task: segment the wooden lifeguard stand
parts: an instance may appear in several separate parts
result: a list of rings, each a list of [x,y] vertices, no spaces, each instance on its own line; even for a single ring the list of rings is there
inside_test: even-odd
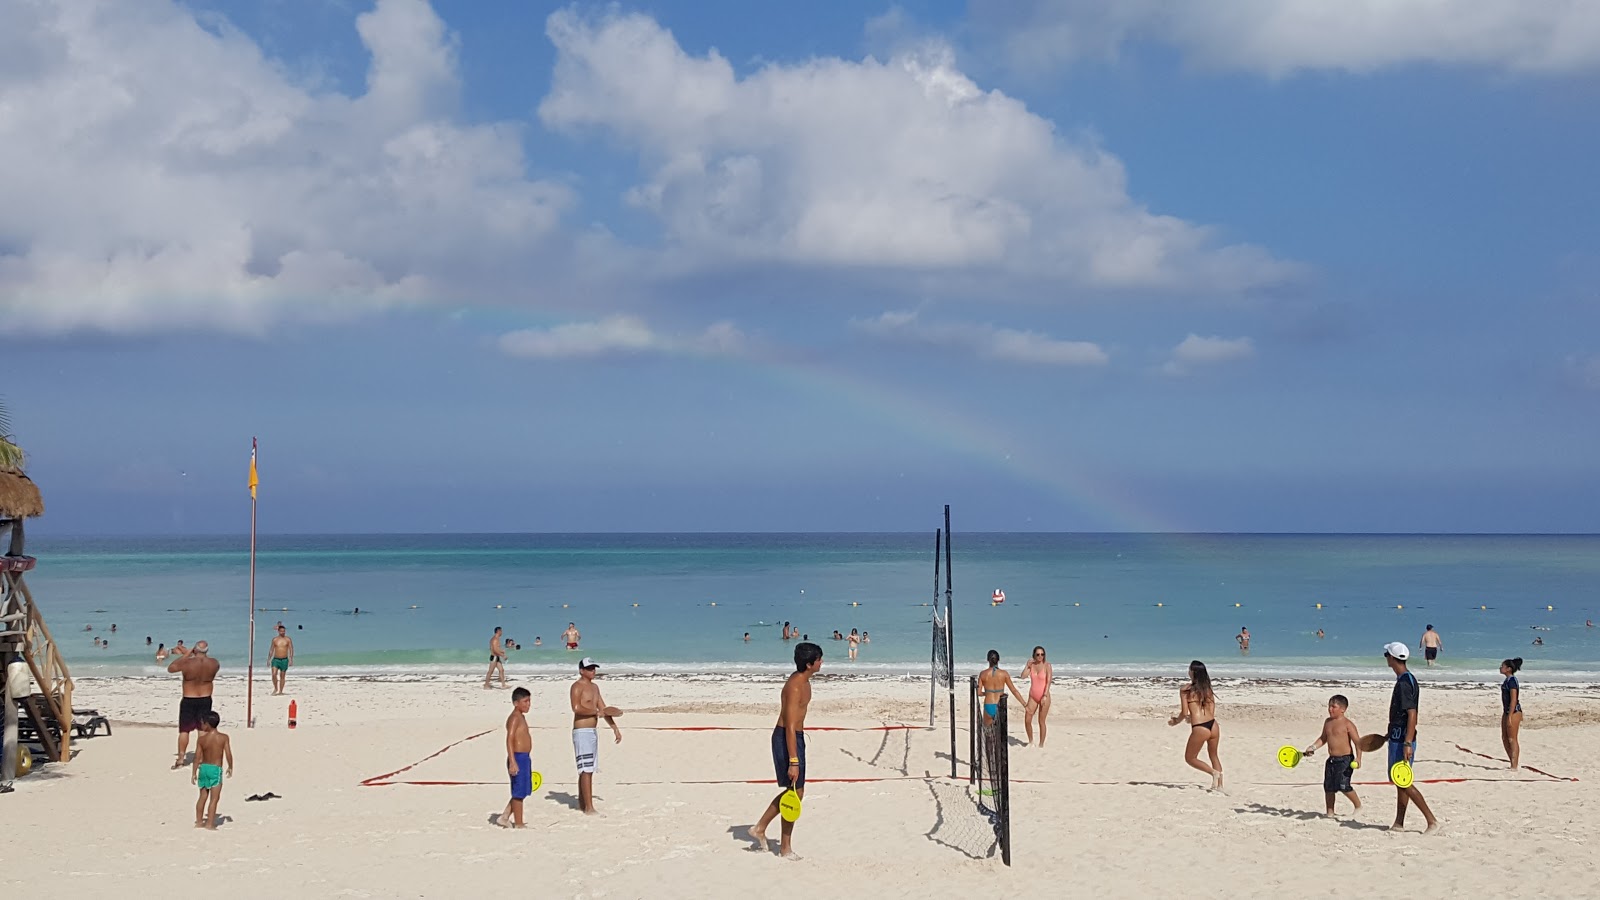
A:
[[[40,741],[51,761],[62,762],[70,759],[73,681],[23,576],[36,566],[36,558],[25,555],[24,520],[42,515],[44,508],[39,490],[32,480],[20,472],[0,470],[0,549],[5,553],[0,558],[0,663],[8,664],[20,658],[27,666],[39,693],[12,701],[8,693],[0,694],[0,701],[22,704],[35,724]],[[52,721],[60,725],[59,739],[45,724]]]

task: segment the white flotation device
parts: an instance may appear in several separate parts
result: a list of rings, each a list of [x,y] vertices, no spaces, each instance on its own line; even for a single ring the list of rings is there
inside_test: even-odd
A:
[[[992,594],[992,605],[998,605],[1004,603],[1006,598],[1005,592],[999,589],[995,589]]]

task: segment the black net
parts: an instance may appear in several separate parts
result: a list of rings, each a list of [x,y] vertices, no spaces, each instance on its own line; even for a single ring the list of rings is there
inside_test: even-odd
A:
[[[948,620],[940,615],[940,611],[935,607],[933,615],[932,634],[931,675],[934,682],[938,687],[946,688],[950,687],[953,674],[949,652],[950,643],[949,638]]]
[[[1009,840],[1009,757],[1007,696],[1000,695],[993,716],[978,700],[978,684],[975,677],[972,681],[973,697],[970,716],[972,761],[970,779],[979,812],[989,819],[1004,863],[1010,865]]]

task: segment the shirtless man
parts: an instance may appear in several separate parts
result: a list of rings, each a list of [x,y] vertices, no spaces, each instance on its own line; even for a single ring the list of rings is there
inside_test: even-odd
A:
[[[191,650],[169,662],[168,672],[182,675],[182,692],[178,721],[179,735],[177,757],[171,768],[175,770],[183,765],[188,746],[190,733],[200,728],[205,714],[211,712],[214,681],[221,664],[208,656],[208,642],[201,640]]]
[[[1442,646],[1442,638],[1434,629],[1432,624],[1428,624],[1419,642],[1423,648],[1427,667],[1433,667]]]
[[[184,644],[183,640],[179,639],[170,651],[173,656],[182,657],[191,651]]]
[[[567,629],[563,633],[562,638],[568,650],[577,650],[579,646],[579,642],[581,637],[580,633],[573,622],[569,622]]]
[[[811,679],[822,667],[823,649],[815,644],[806,642],[796,645],[794,652],[795,672],[789,676],[781,692],[780,711],[771,739],[772,759],[780,793],[775,796],[758,821],[748,832],[762,852],[768,851],[766,831],[773,818],[778,817],[783,796],[792,788],[803,800],[806,768],[804,724],[812,694]],[[799,859],[792,850],[791,839],[794,823],[783,819],[781,827],[780,854],[785,859]]]
[[[597,720],[603,718],[613,731],[616,743],[621,743],[622,736],[614,718],[623,714],[621,710],[606,705],[594,680],[598,669],[598,662],[585,656],[579,663],[579,678],[571,685],[570,698],[573,715],[573,741],[576,765],[579,775],[579,809],[587,815],[595,815],[592,784],[593,776],[597,769],[598,751]]]
[[[505,652],[502,642],[502,627],[495,626],[489,645],[490,654],[488,668],[483,685],[485,689],[491,689],[491,679],[498,669],[501,688],[505,688],[507,684],[504,666]]]
[[[284,693],[288,668],[293,664],[294,650],[292,639],[287,637],[285,625],[278,623],[277,634],[272,640],[270,646],[270,663],[272,672],[273,694],[280,695]]]

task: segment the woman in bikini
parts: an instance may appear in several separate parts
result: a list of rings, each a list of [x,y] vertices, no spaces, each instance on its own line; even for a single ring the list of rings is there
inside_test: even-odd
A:
[[[998,667],[999,655],[997,651],[990,649],[987,654],[988,668],[978,675],[978,687],[983,705],[984,725],[992,725],[999,708],[999,699],[1008,689],[1015,698],[1018,704],[1025,705],[1026,701],[1014,684],[1009,673]]]
[[[1025,665],[1022,675],[1030,680],[1030,688],[1025,710],[1025,728],[1030,746],[1033,742],[1033,726],[1035,714],[1038,718],[1038,747],[1043,748],[1046,737],[1046,720],[1051,704],[1050,688],[1053,676],[1052,668],[1046,659],[1046,650],[1041,646],[1036,646],[1033,650],[1031,660]]]
[[[1190,766],[1213,777],[1212,790],[1221,791],[1223,787],[1222,767],[1219,756],[1220,727],[1216,721],[1216,701],[1207,669],[1201,661],[1193,660],[1189,668],[1190,682],[1180,689],[1180,712],[1169,720],[1169,726],[1174,726],[1187,719],[1191,725],[1191,731],[1186,745],[1185,760]],[[1210,766],[1197,757],[1202,746],[1207,748],[1210,759]]]

